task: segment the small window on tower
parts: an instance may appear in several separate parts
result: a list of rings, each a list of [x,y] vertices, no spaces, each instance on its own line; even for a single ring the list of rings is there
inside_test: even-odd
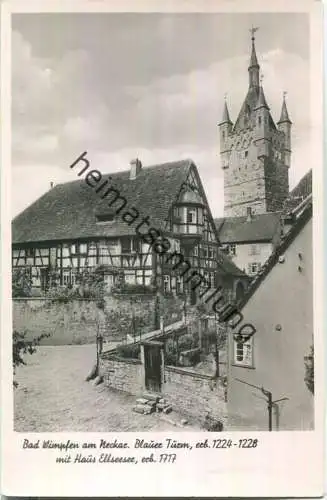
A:
[[[222,134],[222,138],[225,139],[225,133],[223,130]]]
[[[246,159],[248,156],[248,151],[245,151],[244,155]]]
[[[258,120],[258,124],[261,125],[261,118],[259,115]]]

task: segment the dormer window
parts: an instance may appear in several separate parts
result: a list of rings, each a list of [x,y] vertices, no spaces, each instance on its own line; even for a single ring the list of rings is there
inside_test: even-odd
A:
[[[98,223],[102,223],[111,222],[114,220],[115,216],[115,214],[113,213],[108,213],[104,214],[97,214],[96,217]]]

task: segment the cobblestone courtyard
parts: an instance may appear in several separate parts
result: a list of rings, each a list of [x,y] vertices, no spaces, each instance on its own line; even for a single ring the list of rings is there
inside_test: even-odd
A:
[[[26,355],[27,365],[18,369],[15,378],[19,385],[14,391],[14,413],[15,431],[22,432],[49,432],[78,431],[82,432],[167,431],[184,431],[201,430],[197,427],[188,425],[183,428],[177,427],[167,421],[163,420],[160,414],[142,415],[133,412],[132,408],[135,404],[136,397],[112,391],[102,385],[96,387],[85,379],[94,363],[96,350],[95,345],[81,345],[79,346],[43,346],[38,348],[37,353],[31,356]],[[170,418],[178,422],[182,417],[173,412]]]

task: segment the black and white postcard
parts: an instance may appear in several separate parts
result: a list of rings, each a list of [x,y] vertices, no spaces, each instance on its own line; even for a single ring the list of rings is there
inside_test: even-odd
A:
[[[322,5],[314,1],[261,2],[249,1],[78,1],[3,2],[1,17],[2,328],[2,493],[11,496],[211,496],[301,497],[323,495],[323,305],[322,44]]]

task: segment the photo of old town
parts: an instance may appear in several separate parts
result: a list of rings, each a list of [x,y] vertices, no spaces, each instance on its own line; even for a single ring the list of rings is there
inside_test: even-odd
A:
[[[14,430],[18,432],[231,431],[314,431],[314,339],[313,316],[312,172],[316,166],[311,155],[309,21],[307,13],[200,14],[120,13],[37,13],[12,15],[12,281]]]

